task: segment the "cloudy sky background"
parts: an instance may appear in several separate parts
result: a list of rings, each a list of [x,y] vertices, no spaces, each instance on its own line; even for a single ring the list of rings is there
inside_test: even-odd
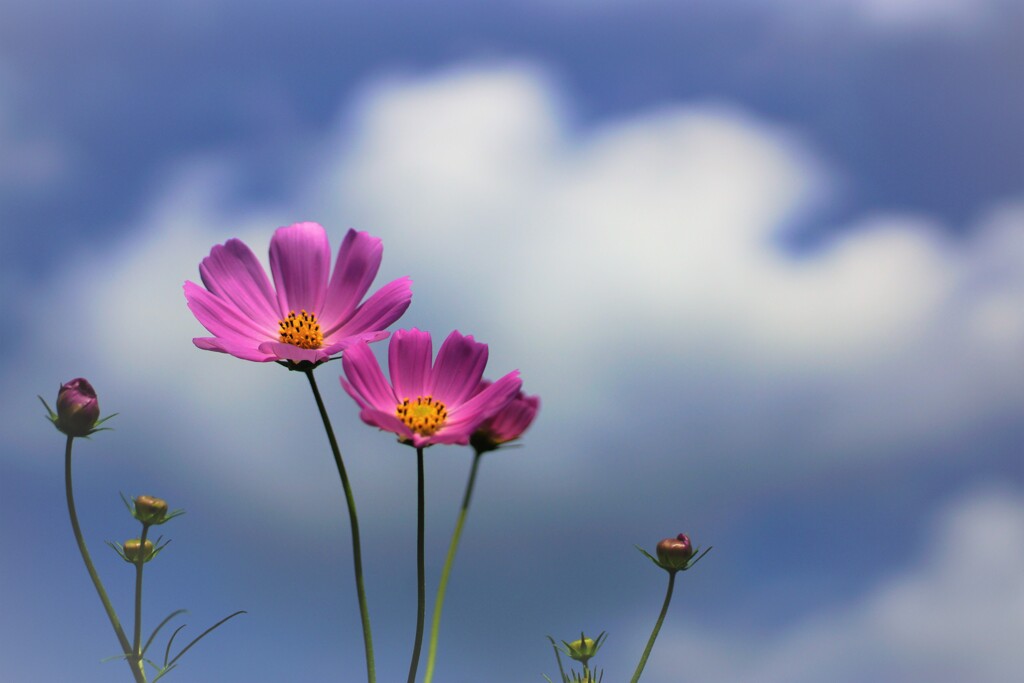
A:
[[[556,672],[545,634],[611,633],[598,661],[608,680],[629,680],[657,613],[665,578],[632,548],[683,531],[716,550],[682,582],[643,680],[674,681],[1007,681],[1024,668],[1024,466],[1024,172],[1023,6],[1014,0],[620,2],[390,3],[91,2],[5,2],[0,23],[0,282],[4,287],[0,406],[7,417],[0,463],[0,680],[101,682],[126,677],[114,639],[73,545],[63,501],[61,439],[42,419],[37,393],[52,401],[60,381],[88,376],[117,429],[76,445],[76,492],[87,539],[124,622],[130,612],[131,570],[102,545],[137,533],[116,494],[158,494],[189,513],[163,529],[175,542],[147,571],[147,627],[174,608],[189,607],[187,636],[239,608],[250,612],[188,654],[175,676],[190,681],[362,680],[364,669],[343,499],[313,402],[302,376],[194,348],[190,338],[203,334],[180,292],[212,245],[239,236],[263,258],[274,228],[304,219],[324,223],[335,246],[350,225],[384,238],[380,283],[410,274],[414,303],[398,326],[469,333],[491,345],[491,377],[518,368],[544,409],[522,448],[486,456],[446,606],[436,681],[518,683]],[[317,372],[357,491],[380,681],[404,677],[415,623],[415,469],[413,452],[360,422],[332,363]],[[435,586],[472,455],[465,448],[428,450],[428,588]]]

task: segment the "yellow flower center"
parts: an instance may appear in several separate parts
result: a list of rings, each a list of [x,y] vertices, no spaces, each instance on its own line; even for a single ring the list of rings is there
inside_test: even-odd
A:
[[[423,436],[430,436],[437,432],[445,423],[447,416],[447,409],[443,403],[435,400],[429,396],[421,396],[412,401],[406,398],[396,407],[395,415],[413,431]]]
[[[323,335],[315,314],[303,310],[298,315],[292,310],[284,320],[279,321],[280,336],[279,340],[283,343],[291,344],[304,349],[316,349],[321,347],[323,343]]]

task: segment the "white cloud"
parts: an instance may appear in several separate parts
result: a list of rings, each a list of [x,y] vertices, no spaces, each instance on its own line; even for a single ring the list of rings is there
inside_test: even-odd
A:
[[[1024,548],[1010,540],[1024,538],[1024,500],[1019,493],[999,488],[976,491],[955,502],[934,527],[925,555],[917,565],[881,582],[858,601],[831,608],[774,634],[710,633],[693,623],[664,630],[657,649],[674,653],[672,657],[653,657],[648,670],[651,680],[672,680],[677,662],[685,660],[690,678],[725,683],[754,680],[765,683],[815,683],[826,680],[841,683],[869,680],[897,680],[909,683],[951,683],[968,680],[980,683],[1003,683],[1017,678],[1024,667],[1024,653],[1018,645],[1024,627]]]
[[[818,426],[831,444],[923,435],[938,423],[953,429],[1008,400],[1021,401],[1020,392],[999,378],[1022,363],[1014,343],[1019,329],[1020,251],[1007,248],[1024,240],[1024,220],[1018,208],[1009,204],[985,219],[967,245],[946,244],[941,226],[920,215],[868,215],[816,253],[795,258],[772,240],[785,223],[829,195],[829,173],[794,135],[721,104],[698,104],[660,110],[614,122],[580,135],[571,132],[550,81],[530,68],[512,67],[459,70],[411,82],[397,79],[367,92],[344,156],[327,159],[327,213],[379,229],[434,306],[459,311],[482,328],[499,331],[504,346],[564,405],[573,404],[573,392],[602,397],[613,395],[623,372],[682,372],[695,366],[719,368],[723,381],[744,384],[805,378],[835,403]],[[591,419],[600,398],[580,407]],[[988,266],[995,257],[1006,263],[999,271]],[[628,364],[607,365],[616,357],[630,358]]]
[[[870,214],[817,252],[795,258],[773,241],[780,228],[830,192],[829,173],[795,134],[720,103],[702,103],[647,112],[580,133],[572,131],[552,80],[535,66],[513,65],[463,68],[423,78],[391,78],[367,88],[352,125],[328,141],[306,184],[312,189],[291,206],[261,207],[228,216],[216,191],[233,172],[219,162],[188,164],[122,243],[80,255],[25,306],[50,312],[35,348],[64,367],[83,367],[143,404],[152,395],[170,404],[176,420],[197,425],[187,443],[192,465],[222,478],[237,477],[237,459],[205,456],[204,451],[239,454],[254,466],[244,472],[254,490],[273,480],[273,494],[304,515],[293,496],[308,473],[290,468],[277,455],[303,446],[288,429],[237,430],[224,424],[291,425],[308,413],[308,391],[274,369],[195,350],[189,340],[203,332],[184,305],[181,289],[211,245],[237,235],[264,254],[273,227],[297,220],[318,219],[330,227],[335,244],[349,224],[385,237],[384,278],[413,275],[415,300],[402,325],[432,328],[439,335],[456,326],[491,343],[494,371],[522,368],[529,391],[544,395],[548,437],[564,442],[587,437],[595,424],[614,423],[625,431],[644,418],[685,430],[662,394],[717,416],[721,439],[739,438],[791,454],[773,462],[776,477],[811,452],[872,452],[896,439],[929,440],[977,425],[980,419],[1024,402],[1019,376],[1024,316],[1024,208],[1010,204],[992,211],[965,245],[948,245],[927,217]],[[777,431],[777,411],[789,410],[792,391],[824,396],[814,416]],[[722,468],[755,453],[722,445],[701,455]],[[381,445],[386,438],[358,428],[351,438]],[[322,374],[339,406],[348,406],[327,369]],[[26,381],[14,362],[4,372],[19,387]],[[560,458],[555,466],[573,468],[574,458]],[[785,443],[764,445],[768,433]]]

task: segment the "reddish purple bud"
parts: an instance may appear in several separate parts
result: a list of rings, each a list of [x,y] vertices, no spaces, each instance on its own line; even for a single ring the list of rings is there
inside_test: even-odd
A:
[[[527,396],[521,391],[504,408],[481,424],[472,435],[470,442],[479,453],[494,450],[503,444],[519,438],[533,422],[539,410],[540,400],[538,396]],[[491,383],[487,380],[482,380],[477,392],[477,394]]]
[[[689,560],[694,556],[694,551],[690,539],[686,534],[681,533],[675,538],[668,538],[664,539],[658,543],[656,550],[659,561],[668,569],[685,569]]]
[[[91,384],[85,378],[75,378],[64,384],[59,391],[56,406],[57,417],[55,423],[58,429],[69,436],[76,437],[82,437],[90,434],[98,421],[100,413],[97,396]]]

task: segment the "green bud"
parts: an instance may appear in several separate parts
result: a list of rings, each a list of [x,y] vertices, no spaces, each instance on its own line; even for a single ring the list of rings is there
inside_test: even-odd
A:
[[[581,638],[571,642],[562,641],[565,647],[563,652],[573,659],[582,663],[586,666],[588,662],[598,651],[606,639],[606,635],[603,631],[596,639],[588,638],[581,631]]]
[[[124,559],[130,563],[147,562],[153,558],[154,554],[154,545],[148,538],[143,545],[141,539],[131,539],[124,542],[122,547]]]
[[[165,520],[169,506],[165,500],[144,494],[133,499],[134,505],[134,511],[133,516],[144,524],[160,524]]]

